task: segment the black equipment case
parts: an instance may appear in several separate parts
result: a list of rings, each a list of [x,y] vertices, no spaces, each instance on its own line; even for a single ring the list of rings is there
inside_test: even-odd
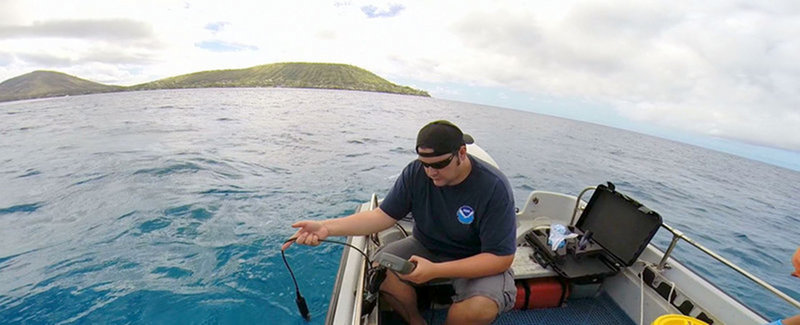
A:
[[[607,276],[614,275],[624,266],[631,266],[641,254],[662,224],[661,216],[633,199],[616,191],[613,184],[609,182],[607,186],[602,184],[598,185],[586,207],[574,227],[568,227],[573,232],[579,234],[578,238],[568,240],[566,246],[553,251],[548,244],[549,229],[542,230],[536,229],[526,234],[525,239],[534,249],[533,256],[541,266],[550,267],[561,276],[577,284],[595,283]],[[585,244],[581,246],[581,238]]]

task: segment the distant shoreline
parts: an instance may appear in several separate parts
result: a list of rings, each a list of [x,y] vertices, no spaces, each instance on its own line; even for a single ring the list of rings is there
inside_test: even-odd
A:
[[[220,70],[203,71],[166,78],[146,83],[130,86],[105,85],[56,71],[36,71],[0,82],[0,102],[66,96],[142,90],[211,88],[294,88],[348,90],[375,92],[431,97],[426,91],[392,83],[366,70],[352,65],[324,63],[307,63],[292,62],[262,65],[244,69]]]

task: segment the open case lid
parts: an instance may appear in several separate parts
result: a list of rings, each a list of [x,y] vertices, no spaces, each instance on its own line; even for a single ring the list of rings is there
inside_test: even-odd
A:
[[[615,191],[613,184],[609,182],[607,186],[602,184],[597,187],[575,226],[585,233],[590,230],[592,231],[592,240],[601,246],[609,253],[627,266],[631,266],[643,251],[662,224],[661,216],[638,202],[621,193]]]

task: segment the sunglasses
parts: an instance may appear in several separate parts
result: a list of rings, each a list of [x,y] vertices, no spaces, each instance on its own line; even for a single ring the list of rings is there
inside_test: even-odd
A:
[[[427,163],[422,161],[419,162],[424,166],[422,167],[437,169],[441,169],[447,167],[451,162],[455,156],[454,152],[449,158],[439,161],[431,163]]]

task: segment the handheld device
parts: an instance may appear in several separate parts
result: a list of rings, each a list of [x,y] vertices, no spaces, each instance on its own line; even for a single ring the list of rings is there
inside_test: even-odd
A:
[[[397,256],[389,253],[381,252],[376,256],[375,261],[380,265],[401,274],[408,274],[412,272],[417,265],[407,260]]]

